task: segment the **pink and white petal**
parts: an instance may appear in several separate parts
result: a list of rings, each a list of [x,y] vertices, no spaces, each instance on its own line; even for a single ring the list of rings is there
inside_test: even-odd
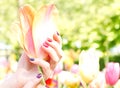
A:
[[[56,31],[56,27],[52,20],[51,21],[52,14],[51,14],[54,10],[54,6],[44,6],[40,8],[38,12],[35,16],[33,23],[33,30],[32,30],[34,42],[35,43],[35,47],[37,55],[38,55],[38,57],[41,52],[44,54],[43,57],[43,58],[47,56],[45,55],[44,52],[43,53],[41,49],[41,45],[46,41],[48,37],[53,39],[53,35]]]

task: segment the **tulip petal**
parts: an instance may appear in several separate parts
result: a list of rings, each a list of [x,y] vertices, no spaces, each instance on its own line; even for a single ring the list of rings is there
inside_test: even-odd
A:
[[[106,67],[105,78],[106,79],[106,83],[112,86],[116,84],[115,83],[118,81],[119,77],[120,71],[119,63],[117,63],[109,62]]]
[[[22,33],[21,27],[19,22],[17,22],[13,24],[14,28],[13,34],[14,32],[15,36],[15,38],[16,36],[20,45],[25,51],[27,53],[28,52],[25,47],[24,44],[25,41],[24,40],[23,31]]]
[[[32,25],[34,17],[35,12],[33,8],[31,6],[27,5],[26,5],[22,7],[21,7],[19,11],[20,17],[20,23],[22,28],[21,28],[23,33],[24,39],[24,45],[26,50],[29,51],[29,56],[31,57],[35,57],[35,52],[33,40],[32,35]]]
[[[22,28],[25,30],[22,30],[26,32],[25,33],[30,29],[31,26],[32,28],[33,18],[34,20],[35,11],[30,5],[26,5],[22,7],[19,9],[20,18],[20,22],[22,26]]]
[[[35,16],[33,23],[33,31],[32,29],[33,36],[35,47],[37,54],[37,56],[40,56],[39,53],[40,55],[41,53],[41,58],[45,58],[46,56],[46,54],[41,50],[41,46],[45,41],[48,37],[51,38],[53,38],[53,34],[55,33],[57,28],[56,27],[52,19],[52,17],[54,14],[55,6],[54,5],[50,5],[48,6],[44,6],[40,8],[38,12]]]
[[[79,63],[80,75],[83,80],[88,84],[89,83],[93,80],[95,79],[93,78],[96,78],[99,72],[99,58],[100,57],[96,56],[96,52],[93,50],[89,50],[87,51],[82,51],[80,54],[79,59]]]
[[[18,22],[14,22],[16,23],[12,24],[12,32],[15,38],[16,36],[18,41],[19,42],[21,47],[23,48],[24,42],[23,38],[24,40],[23,36],[24,38],[22,31],[21,30],[20,23]]]

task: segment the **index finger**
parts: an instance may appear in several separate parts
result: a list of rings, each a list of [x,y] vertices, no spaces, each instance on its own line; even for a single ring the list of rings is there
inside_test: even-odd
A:
[[[61,45],[62,45],[62,39],[59,33],[57,32],[53,35],[53,39],[58,43]]]

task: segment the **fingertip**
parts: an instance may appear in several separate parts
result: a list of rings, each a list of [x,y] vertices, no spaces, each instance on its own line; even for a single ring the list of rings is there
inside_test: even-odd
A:
[[[60,34],[59,33],[59,32],[57,32],[53,35],[53,39],[59,43],[60,45],[62,41]]]
[[[37,74],[36,78],[40,79],[42,76],[42,74],[40,73],[38,74]]]
[[[55,33],[59,36],[60,35],[58,31]]]
[[[34,61],[36,59],[32,58],[28,58],[31,60],[29,61]]]
[[[47,42],[44,42],[43,45],[44,47],[48,48],[49,46]]]
[[[32,82],[34,83],[34,85],[38,84],[42,79],[42,74],[40,73],[38,73],[35,77]]]

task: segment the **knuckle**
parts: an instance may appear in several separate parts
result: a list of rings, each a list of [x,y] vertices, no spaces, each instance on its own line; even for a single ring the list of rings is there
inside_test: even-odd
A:
[[[60,59],[63,58],[63,55],[60,55]]]
[[[50,64],[48,62],[45,67],[44,65],[44,69],[47,70],[50,68]]]
[[[54,64],[59,62],[59,58],[55,58],[54,60]]]

